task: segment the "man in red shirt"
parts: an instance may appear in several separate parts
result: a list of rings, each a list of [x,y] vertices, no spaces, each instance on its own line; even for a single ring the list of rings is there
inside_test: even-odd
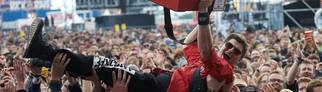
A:
[[[184,48],[184,55],[188,62],[188,66],[180,69],[178,69],[173,72],[169,87],[167,92],[188,92],[191,86],[191,79],[196,68],[201,67],[200,73],[200,77],[206,80],[207,88],[208,91],[219,91],[228,92],[232,89],[234,79],[233,74],[233,69],[235,64],[236,64],[244,57],[247,50],[247,43],[244,37],[238,34],[232,34],[226,38],[223,45],[218,52],[214,49],[212,45],[211,34],[209,24],[205,23],[205,24],[200,23],[200,16],[198,25],[188,36],[185,40],[185,43],[192,43],[187,46],[189,47]],[[212,4],[213,0],[201,0],[199,6],[199,16],[204,14],[208,12],[207,7]],[[194,41],[197,39],[197,42]]]
[[[238,34],[232,34],[225,39],[224,44],[218,51],[213,48],[211,39],[211,35],[209,25],[209,18],[208,7],[212,4],[213,0],[200,0],[199,6],[198,25],[188,36],[185,41],[185,43],[190,43],[184,50],[185,57],[188,62],[188,66],[172,71],[161,71],[156,72],[158,69],[151,73],[143,73],[139,72],[121,64],[119,64],[114,60],[101,56],[85,56],[73,53],[71,51],[63,49],[55,49],[42,38],[41,31],[43,23],[41,20],[36,20],[33,24],[32,31],[36,31],[32,34],[32,38],[28,47],[24,54],[24,58],[37,58],[51,62],[53,57],[58,53],[67,53],[67,57],[71,59],[66,68],[66,70],[71,76],[80,77],[90,76],[92,68],[94,68],[99,77],[108,85],[113,85],[112,76],[112,71],[120,69],[128,73],[131,77],[128,87],[128,92],[174,92],[207,92],[212,91],[229,92],[231,89],[234,81],[233,72],[234,65],[240,61],[247,51],[247,43],[243,37]]]

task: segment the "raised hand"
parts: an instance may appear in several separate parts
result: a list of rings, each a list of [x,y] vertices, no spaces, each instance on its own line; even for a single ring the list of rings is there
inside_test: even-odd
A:
[[[300,64],[302,60],[298,60],[301,59],[303,59],[305,57],[303,53],[302,52],[301,48],[300,43],[295,43],[297,44],[295,50],[295,52],[293,56],[293,59],[298,61]]]
[[[15,86],[13,82],[14,81],[9,81],[7,82],[6,82],[4,87],[0,89],[1,92],[15,92],[16,88],[15,90]]]
[[[116,77],[116,74],[113,70],[113,75],[112,73],[113,79],[113,89],[112,87],[111,92],[128,92],[128,85],[130,81],[131,77],[130,75],[127,79],[127,73],[124,71],[122,76],[121,70],[118,70],[118,74]]]
[[[24,83],[25,77],[25,73],[23,63],[24,62],[18,59],[15,59],[14,62],[13,67],[14,65],[14,72],[15,78],[16,78],[18,83],[21,83],[19,82]]]
[[[238,86],[233,86],[231,92],[240,92],[240,90]]]
[[[260,92],[277,92],[272,84],[269,84],[265,85],[261,90],[260,88]]]
[[[156,63],[155,65],[154,61],[152,57],[148,57],[150,58],[146,58],[142,61],[144,61],[141,67],[140,66],[141,70],[145,73],[148,73],[152,71],[153,69],[157,68]]]
[[[58,52],[54,58],[51,69],[52,79],[50,80],[60,80],[60,79],[64,74],[65,69],[69,62],[70,62],[70,58],[67,59],[67,54],[59,53]]]
[[[94,86],[93,91],[94,92],[101,92],[102,89],[101,82],[94,68],[92,71],[92,75],[86,78],[90,80],[91,80],[94,85],[93,88]]]

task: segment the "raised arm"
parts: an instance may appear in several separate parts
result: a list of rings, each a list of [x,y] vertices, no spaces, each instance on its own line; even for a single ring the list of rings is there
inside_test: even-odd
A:
[[[198,24],[188,35],[184,41],[184,43],[188,43],[189,44],[197,39],[197,34],[199,29],[198,26],[199,28]]]
[[[300,61],[298,60],[296,60],[291,67],[288,73],[287,74],[287,83],[286,81],[287,85],[293,85],[295,82],[295,78],[298,71],[299,65],[300,65]]]
[[[199,31],[197,37],[197,41],[199,49],[201,56],[203,59],[207,59],[210,55],[212,51],[212,45],[211,34],[209,24],[209,20],[208,7],[212,4],[213,0],[200,0],[199,6],[198,23],[199,26],[198,27]]]
[[[301,51],[300,49],[300,45],[298,42],[296,46],[295,55],[293,56],[293,60],[294,62],[289,71],[287,74],[287,85],[293,85],[295,82],[295,78],[298,71],[299,65],[300,65],[302,61],[301,59],[300,61],[298,57],[302,58],[303,56],[300,51]]]

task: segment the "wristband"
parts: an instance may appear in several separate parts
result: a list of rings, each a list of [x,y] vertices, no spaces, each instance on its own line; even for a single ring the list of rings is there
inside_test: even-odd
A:
[[[208,25],[209,23],[209,13],[198,13],[198,24],[201,25]]]

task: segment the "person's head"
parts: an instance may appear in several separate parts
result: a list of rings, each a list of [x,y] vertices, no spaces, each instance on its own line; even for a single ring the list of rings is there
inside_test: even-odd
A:
[[[181,49],[176,49],[176,50],[173,56],[175,58],[173,59],[179,60],[182,56],[183,58],[183,50]]]
[[[62,88],[62,92],[82,92],[82,90],[80,84],[77,82],[80,81],[76,78],[69,76],[63,76],[66,77],[66,80],[63,85],[65,86],[63,87]]]
[[[245,38],[249,41],[251,41],[255,36],[256,30],[254,26],[248,26],[244,32]]]
[[[153,52],[149,51],[145,53],[143,60],[143,62],[152,62],[153,61],[155,57],[154,58],[155,54]]]
[[[310,82],[309,83],[307,86],[306,92],[321,92],[322,88],[322,81],[320,80],[313,80]]]
[[[268,79],[269,80],[268,83],[273,85],[275,90],[279,91],[282,90],[285,78],[284,79],[284,74],[282,72],[278,71],[272,71],[269,76]]]
[[[242,35],[233,33],[233,34],[230,35],[225,39],[224,44],[220,50],[220,53],[219,53],[221,56],[222,57],[226,60],[231,64],[237,64],[245,55],[247,51],[248,45],[245,39]]]
[[[307,87],[309,83],[312,79],[307,77],[302,77],[298,79],[298,82],[299,92],[306,92]]]
[[[287,47],[289,43],[288,39],[281,39],[281,41],[280,45],[282,48],[286,48]]]
[[[259,68],[259,72],[262,73],[267,73],[271,72],[272,68],[273,67],[269,64],[264,64]]]
[[[276,70],[277,68],[281,68],[280,67],[278,62],[274,60],[269,60],[270,63],[272,67],[272,70]]]
[[[237,64],[238,69],[242,69],[243,70],[247,69],[250,61],[245,58],[243,59],[239,62]]]
[[[277,56],[277,53],[275,49],[269,49],[267,50],[268,52],[268,56],[271,57]]]
[[[320,57],[318,55],[314,54],[311,54],[307,57],[312,63],[317,64],[319,61],[320,63]]]
[[[137,66],[141,66],[142,64],[142,62],[135,56],[131,56],[127,58],[127,63],[124,63],[128,65],[133,64]]]
[[[233,84],[235,85],[233,86],[236,86],[240,89],[246,88],[245,87],[249,84],[245,83],[247,82],[242,79],[235,79]]]
[[[299,75],[297,76],[302,77],[307,77],[314,78],[315,76],[314,68],[314,64],[310,62],[306,59],[304,59],[300,65],[299,67],[300,71],[299,69]]]
[[[133,70],[140,71],[139,67],[137,65],[133,64],[130,64],[128,65],[129,69]]]
[[[322,69],[322,62],[318,63],[316,65],[316,70],[321,71]]]
[[[258,87],[254,85],[250,85],[246,86],[246,87],[242,89],[242,92],[260,92]]]
[[[5,59],[7,59],[4,55],[0,55],[0,63],[4,65],[6,64],[7,60]]]
[[[288,89],[283,89],[279,92],[294,92],[292,90]]]
[[[253,62],[258,62],[256,61],[260,58],[261,54],[258,50],[253,50],[251,53],[251,58]]]
[[[269,73],[265,73],[261,74],[258,78],[257,83],[258,88],[260,88],[264,87],[264,84],[265,86],[268,82]]]

